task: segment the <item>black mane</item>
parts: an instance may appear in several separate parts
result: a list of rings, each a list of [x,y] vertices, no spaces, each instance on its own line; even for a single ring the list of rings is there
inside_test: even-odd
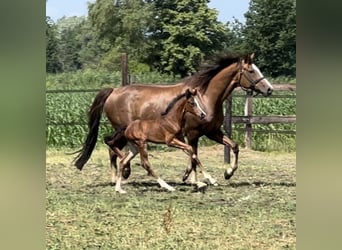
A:
[[[187,93],[186,92],[184,93],[179,95],[174,98],[168,105],[164,112],[161,113],[162,117],[163,116],[167,115],[172,108],[181,98],[185,97]]]
[[[223,69],[234,63],[241,61],[241,59],[244,57],[240,55],[226,55],[218,58],[211,63],[209,64],[204,64],[200,66],[200,70],[190,77],[185,81],[185,84],[192,88],[198,88],[201,93],[205,92],[211,79]]]

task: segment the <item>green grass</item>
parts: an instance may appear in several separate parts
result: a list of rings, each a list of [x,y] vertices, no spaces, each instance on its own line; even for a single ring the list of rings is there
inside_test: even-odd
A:
[[[90,160],[82,171],[78,171],[71,163],[73,156],[65,155],[71,150],[48,150],[46,161],[46,249],[53,249],[295,249],[296,237],[295,215],[296,211],[296,153],[271,153],[240,150],[239,168],[230,181],[224,181],[223,146],[200,147],[199,156],[204,166],[219,183],[219,186],[209,186],[205,193],[196,193],[191,185],[182,183],[181,178],[187,163],[187,156],[179,150],[165,152],[150,151],[150,160],[154,168],[168,183],[177,189],[171,193],[160,188],[156,181],[147,176],[145,171],[139,165],[139,156],[132,162],[132,174],[124,188],[129,193],[122,195],[116,194],[110,182],[110,172],[106,147],[99,146],[95,151]]]

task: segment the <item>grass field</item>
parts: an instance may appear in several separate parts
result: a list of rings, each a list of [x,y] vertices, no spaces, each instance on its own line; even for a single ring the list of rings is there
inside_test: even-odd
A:
[[[219,186],[209,186],[205,193],[194,192],[194,187],[181,181],[182,174],[187,164],[187,156],[180,150],[170,152],[150,151],[150,160],[156,171],[171,185],[177,189],[171,193],[163,190],[158,185],[139,165],[139,156],[133,162],[132,173],[128,183],[124,185],[127,194],[122,195],[114,193],[114,188],[110,183],[110,176],[107,149],[101,146],[96,149],[88,163],[80,173],[71,163],[73,156],[66,155],[67,151],[47,150],[46,155],[46,249],[196,249],[296,249],[296,153],[272,153],[240,150],[239,168],[230,181],[224,181],[223,146],[200,147],[199,156],[206,169],[219,182]]]

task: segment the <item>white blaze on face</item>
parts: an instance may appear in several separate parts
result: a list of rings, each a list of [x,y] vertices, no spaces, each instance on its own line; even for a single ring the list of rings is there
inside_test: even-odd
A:
[[[273,90],[273,88],[269,81],[265,78],[263,80],[262,79],[263,85],[265,89],[269,89]],[[252,64],[252,67],[255,72],[258,73],[260,78],[263,77],[264,77],[260,70],[259,69],[255,64]]]
[[[208,115],[207,114],[200,105],[197,99],[195,98],[197,97],[194,97],[194,101],[196,105],[199,109],[204,115]]]

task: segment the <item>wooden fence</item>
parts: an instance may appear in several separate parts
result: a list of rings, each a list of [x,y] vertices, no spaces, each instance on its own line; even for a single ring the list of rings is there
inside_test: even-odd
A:
[[[260,124],[283,123],[281,124],[290,123],[296,123],[296,116],[253,116],[253,99],[256,98],[249,94],[241,95],[235,93],[241,92],[241,88],[236,88],[230,98],[229,96],[226,102],[226,111],[224,123],[224,127],[226,131],[227,136],[231,138],[232,134],[232,124],[245,124],[244,132],[245,136],[245,144],[247,149],[252,149],[252,132],[261,132],[265,133],[274,132],[278,132],[280,131],[261,130],[256,131],[252,129],[252,124]],[[296,98],[296,95],[277,95],[276,92],[283,91],[287,91],[296,92],[296,85],[292,84],[288,84],[273,84],[274,89],[274,93],[268,98]],[[245,97],[246,99],[245,103],[244,116],[232,116],[232,98],[236,97]],[[226,163],[230,163],[230,147],[226,146],[224,150],[224,160]],[[295,131],[281,131],[283,133],[291,134],[295,134]]]

